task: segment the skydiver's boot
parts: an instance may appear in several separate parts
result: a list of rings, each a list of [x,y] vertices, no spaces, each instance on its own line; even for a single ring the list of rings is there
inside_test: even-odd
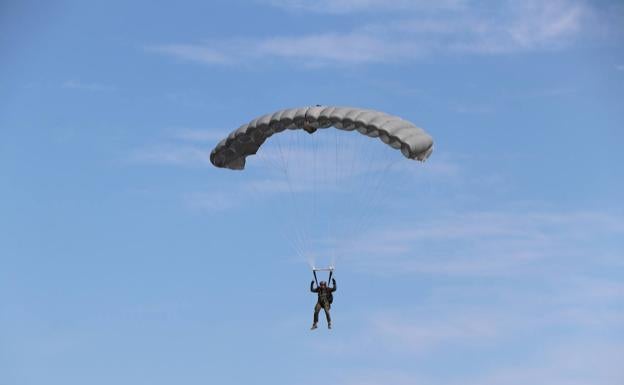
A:
[[[328,329],[332,329],[332,325],[330,321],[328,324]]]
[[[317,323],[314,323],[311,328],[310,330],[313,330],[317,328]]]

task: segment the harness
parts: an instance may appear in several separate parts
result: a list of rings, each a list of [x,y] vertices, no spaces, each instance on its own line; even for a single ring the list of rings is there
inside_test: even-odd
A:
[[[331,290],[329,287],[321,288],[319,286],[318,297],[318,301],[322,303],[326,301],[330,304],[334,303],[333,302],[333,295]]]

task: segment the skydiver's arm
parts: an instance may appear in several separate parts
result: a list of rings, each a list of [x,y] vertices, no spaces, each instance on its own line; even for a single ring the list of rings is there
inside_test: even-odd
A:
[[[310,291],[315,293],[318,292],[318,288],[314,288],[314,281],[311,281],[310,287]]]
[[[335,279],[332,279],[333,288],[332,286],[331,291],[333,292],[337,290],[336,281]]]

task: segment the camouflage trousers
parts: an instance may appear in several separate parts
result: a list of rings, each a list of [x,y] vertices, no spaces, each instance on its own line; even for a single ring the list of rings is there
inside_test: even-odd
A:
[[[331,305],[326,301],[318,301],[315,306],[314,311],[314,322],[315,326],[318,322],[318,318],[320,310],[322,309],[326,312],[325,313],[328,325],[329,324],[331,323],[330,312]]]

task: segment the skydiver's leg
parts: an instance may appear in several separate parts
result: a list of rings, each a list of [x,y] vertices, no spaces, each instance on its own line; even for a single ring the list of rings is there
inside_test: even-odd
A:
[[[318,322],[318,316],[321,309],[321,304],[317,302],[314,309],[313,327],[314,328],[315,328]]]
[[[326,303],[322,305],[325,312],[327,323],[329,328],[331,328],[331,324],[330,309],[330,304],[328,303]]]

